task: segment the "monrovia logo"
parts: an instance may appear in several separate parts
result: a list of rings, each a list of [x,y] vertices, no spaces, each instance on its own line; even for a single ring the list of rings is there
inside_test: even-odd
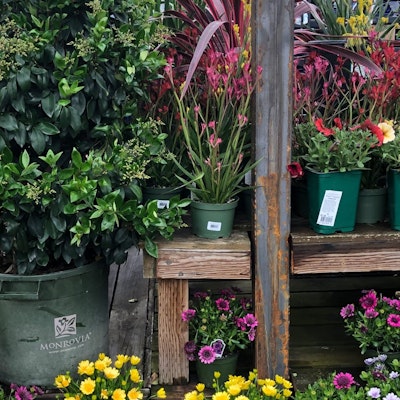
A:
[[[76,335],[77,331],[76,330],[76,314],[72,314],[74,315],[70,315],[57,318],[54,319],[55,339],[60,338],[67,337],[72,335]]]
[[[54,319],[54,328],[55,340],[54,342],[42,343],[40,345],[40,350],[44,350],[50,353],[56,353],[78,349],[84,346],[84,343],[90,340],[92,333],[90,332],[83,333],[82,335],[77,336],[77,327],[76,329],[77,315],[73,314],[55,318]]]

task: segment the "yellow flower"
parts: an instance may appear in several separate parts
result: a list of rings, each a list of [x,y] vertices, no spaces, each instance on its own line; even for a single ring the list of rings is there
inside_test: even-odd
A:
[[[85,375],[83,374],[89,375],[89,376],[94,374],[94,363],[89,361],[90,360],[82,360],[78,365],[78,374],[81,375]]]
[[[277,393],[277,390],[275,386],[269,385],[265,385],[263,386],[262,387],[262,391],[266,396],[275,397]]]
[[[121,354],[117,355],[117,358],[115,362],[115,367],[119,369],[121,369],[123,365],[129,361],[130,357],[126,355],[122,355]]]
[[[143,398],[143,394],[139,389],[135,388],[134,388],[130,390],[127,395],[129,400],[141,400]]]
[[[135,368],[134,368],[130,370],[130,380],[135,383],[139,383],[141,381],[141,377],[139,371]]]
[[[112,395],[112,399],[115,400],[125,400],[126,396],[126,394],[124,390],[119,388],[117,389],[115,389]]]
[[[100,394],[100,398],[105,400],[108,399],[108,393],[107,389],[102,389]]]
[[[383,144],[393,141],[395,138],[395,132],[393,128],[393,121],[385,120],[384,122],[378,123],[378,127],[382,130],[384,138],[383,139]]]
[[[131,364],[134,365],[134,366],[139,364],[141,360],[140,357],[133,355],[132,355],[130,359]]]
[[[256,379],[257,375],[257,370],[252,370],[254,371],[250,371],[249,374],[249,379],[250,381],[254,381]]]
[[[196,390],[189,392],[185,394],[184,399],[185,400],[197,400],[197,398],[198,394]]]
[[[284,388],[289,389],[293,387],[292,383],[289,381],[285,379],[284,379],[282,384]]]
[[[226,392],[217,392],[212,396],[212,400],[229,400],[230,398],[229,394]]]
[[[241,391],[241,385],[239,384],[236,384],[229,386],[228,390],[227,388],[229,394],[233,396],[237,396]]]
[[[247,396],[241,395],[237,397],[236,396],[236,400],[249,400],[249,398]]]
[[[344,17],[338,17],[336,20],[337,24],[340,25],[344,26],[345,25],[345,21]]]
[[[68,387],[71,381],[71,380],[70,376],[66,375],[58,375],[55,379],[55,383],[54,381],[55,386],[59,389],[62,389]]]
[[[108,379],[116,379],[120,374],[119,370],[117,368],[111,367],[106,367],[103,372],[104,372],[105,377]]]
[[[219,379],[221,375],[222,374],[218,371],[214,371],[214,378]]]
[[[382,17],[381,20],[381,21],[383,24],[387,24],[389,21],[390,20],[386,17]]]
[[[292,395],[292,391],[288,389],[284,389],[283,391],[283,395],[288,398]]]
[[[86,378],[85,380],[81,382],[80,387],[80,391],[85,395],[89,395],[93,393],[95,389],[95,382],[94,380],[90,378]]]
[[[165,390],[164,388],[160,388],[156,393],[156,397],[161,399],[165,399],[167,397],[166,394]]]
[[[198,383],[196,386],[196,390],[199,392],[203,392],[205,388],[205,385],[202,383]]]
[[[275,386],[276,382],[274,380],[270,379],[265,379],[263,384],[269,386]]]
[[[100,359],[96,360],[94,364],[96,370],[100,371],[104,371],[104,369],[112,364],[112,362],[111,358],[105,356]]]

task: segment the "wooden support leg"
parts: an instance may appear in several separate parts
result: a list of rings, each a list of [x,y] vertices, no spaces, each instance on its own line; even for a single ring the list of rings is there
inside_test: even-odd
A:
[[[186,323],[181,320],[181,312],[188,307],[188,280],[158,279],[158,304],[159,358],[159,384],[186,384],[189,380],[189,363],[184,352],[184,345],[189,339],[188,327]]]

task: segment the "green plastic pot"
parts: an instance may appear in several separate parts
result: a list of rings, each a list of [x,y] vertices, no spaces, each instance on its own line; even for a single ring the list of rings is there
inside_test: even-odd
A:
[[[222,384],[227,381],[230,375],[235,375],[237,367],[238,354],[236,353],[221,358],[217,358],[213,363],[209,364],[205,364],[200,362],[200,360],[196,360],[196,371],[199,383],[204,383],[206,387],[211,388],[213,383],[214,375],[216,371],[220,372],[219,382]]]
[[[362,170],[353,170],[355,171],[322,173],[313,171],[307,171],[307,189],[309,209],[309,223],[311,227],[315,232],[323,234],[332,234],[336,232],[348,232],[353,231],[355,226],[359,192]]]
[[[363,223],[372,224],[384,221],[386,214],[387,192],[387,188],[377,188],[375,189],[364,189],[360,190],[359,195],[357,212],[356,223]]]
[[[21,385],[36,385],[53,388],[55,376],[69,371],[74,375],[79,361],[87,359],[97,359],[99,352],[108,352],[108,275],[109,267],[96,263],[79,268],[42,275],[27,276],[0,274],[0,361],[0,382],[9,384],[14,383]]]
[[[230,202],[221,204],[219,203],[206,203],[198,201],[192,201],[191,206],[191,215],[192,233],[199,237],[211,239],[226,238],[230,236],[232,231],[235,213],[236,208],[238,204],[238,197],[235,200]]]

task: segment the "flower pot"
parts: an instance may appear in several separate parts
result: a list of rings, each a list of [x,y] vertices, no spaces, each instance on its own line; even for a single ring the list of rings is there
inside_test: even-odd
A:
[[[238,197],[236,199],[230,202],[222,204],[216,203],[205,203],[198,201],[192,201],[191,206],[192,233],[199,237],[213,239],[229,237],[232,231],[234,218],[235,214],[235,210],[238,204]]]
[[[169,208],[169,201],[173,196],[181,195],[183,191],[183,187],[144,187],[142,191],[143,193],[143,202],[145,203],[152,200],[157,200],[157,207],[160,209],[165,208]]]
[[[221,374],[218,382],[222,383],[228,380],[229,375],[233,375],[236,373],[238,354],[236,353],[221,358],[217,358],[213,363],[209,364],[205,364],[200,362],[200,360],[196,360],[196,370],[199,382],[204,383],[206,387],[211,388],[213,382],[214,376],[214,372],[218,371]]]
[[[384,221],[386,214],[387,192],[387,188],[377,188],[375,189],[364,189],[360,190],[359,194],[357,212],[356,223],[366,223],[371,224]]]
[[[388,173],[388,208],[389,222],[392,229],[396,230],[400,230],[400,170],[390,169]]]
[[[355,171],[321,173],[313,171],[307,171],[307,188],[309,208],[309,223],[311,227],[315,232],[325,234],[331,234],[337,232],[348,232],[353,231],[355,226],[359,191],[362,170],[353,170]]]
[[[19,275],[0,274],[0,317],[1,323],[0,346],[0,382],[24,385],[37,385],[45,387],[53,387],[55,376],[69,370],[73,375],[80,360],[97,358],[100,352],[108,352],[108,268],[102,264],[96,263],[74,269],[42,275],[23,276]]]

